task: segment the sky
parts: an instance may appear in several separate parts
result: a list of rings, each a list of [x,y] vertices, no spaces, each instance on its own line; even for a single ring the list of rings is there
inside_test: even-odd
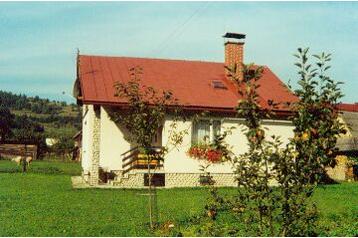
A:
[[[267,65],[284,83],[289,81],[294,85],[298,78],[293,55],[298,47],[309,47],[313,55],[324,51],[333,55],[330,72],[333,79],[344,82],[342,89],[345,95],[342,101],[352,103],[358,101],[358,2],[52,2],[0,2],[0,90],[4,90],[71,102],[75,101],[72,95],[72,88],[76,75],[76,53],[78,48],[82,54],[179,59],[224,62],[223,33],[228,32],[246,33],[244,56],[245,63],[254,62],[261,65]]]

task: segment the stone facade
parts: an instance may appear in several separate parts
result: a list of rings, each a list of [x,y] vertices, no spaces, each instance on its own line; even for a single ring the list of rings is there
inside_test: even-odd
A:
[[[202,186],[199,181],[199,177],[203,174],[199,173],[166,173],[165,178],[165,187],[169,188],[176,187],[193,187]],[[212,173],[210,174],[215,182],[215,186],[226,187],[230,187],[237,186],[237,182],[235,180],[235,175],[231,173]]]
[[[336,161],[337,163],[335,167],[334,168],[328,167],[326,169],[328,176],[332,179],[338,181],[344,181],[348,179],[347,173],[349,168],[349,162],[347,156],[341,155],[340,155],[336,157]]]
[[[114,186],[124,188],[144,188],[144,173],[132,173],[124,176],[117,176],[116,180],[115,180],[110,183]]]
[[[165,188],[184,187],[197,187],[202,186],[199,181],[199,176],[200,178],[201,173],[165,173]],[[144,183],[144,172],[139,172],[135,173],[132,173],[125,176],[118,176],[116,180],[112,181],[111,184],[116,187],[127,188],[145,188]],[[213,173],[211,175],[215,181],[215,186],[224,187],[233,187],[237,186],[237,182],[235,180],[234,174],[226,173],[221,174],[219,173]]]
[[[91,163],[89,178],[89,183],[91,186],[98,185],[99,179],[99,170],[100,150],[100,111],[98,107],[94,107],[93,136],[92,150]]]

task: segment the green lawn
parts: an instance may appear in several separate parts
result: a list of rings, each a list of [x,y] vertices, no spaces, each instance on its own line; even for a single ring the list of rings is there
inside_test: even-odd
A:
[[[115,189],[111,190],[95,189],[72,189],[71,184],[71,175],[80,174],[80,166],[74,163],[35,161],[27,174],[18,173],[15,163],[7,161],[0,161],[0,236],[152,236],[147,227],[147,197],[143,195],[144,190],[131,190]],[[347,184],[325,186],[317,190],[314,198],[317,202],[321,214],[320,225],[324,231],[323,235],[353,236],[358,234],[358,183]],[[159,221],[182,221],[191,216],[199,213],[202,209],[207,193],[205,189],[196,188],[190,189],[163,189],[158,191]],[[233,189],[223,189],[222,192],[233,192]]]

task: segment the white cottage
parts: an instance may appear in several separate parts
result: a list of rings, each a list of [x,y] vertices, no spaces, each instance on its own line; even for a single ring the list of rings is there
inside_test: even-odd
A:
[[[216,130],[221,130],[232,127],[236,127],[232,134],[227,137],[227,143],[231,144],[235,153],[243,153],[247,148],[247,142],[242,130],[242,119],[235,117],[235,107],[240,97],[234,84],[226,75],[224,66],[243,63],[243,50],[245,34],[227,33],[225,47],[225,63],[214,62],[141,58],[79,55],[77,61],[77,77],[74,87],[74,95],[77,99],[78,104],[83,105],[82,152],[82,158],[83,178],[91,185],[97,185],[101,183],[99,170],[115,175],[106,182],[121,187],[145,187],[147,170],[140,166],[135,166],[133,158],[137,155],[135,148],[130,142],[126,140],[125,131],[111,120],[108,113],[111,108],[124,108],[127,104],[119,98],[114,96],[114,85],[116,81],[126,82],[130,80],[129,68],[139,66],[143,69],[142,83],[160,90],[170,90],[188,113],[206,111],[210,111],[212,116],[204,118],[194,124],[191,120],[179,122],[178,129],[188,129],[188,134],[184,136],[183,142],[178,150],[173,150],[166,156],[163,166],[156,170],[156,177],[160,185],[167,187],[180,187],[199,186],[200,162],[187,156],[187,152],[191,145],[201,140],[206,135],[212,139]],[[267,107],[270,100],[283,103],[296,101],[296,97],[290,92],[282,82],[268,67],[264,66],[263,76],[259,81],[260,86],[259,93],[262,107]],[[265,120],[264,123],[268,130],[267,134],[280,135],[286,142],[293,134],[293,128],[288,118],[290,111],[283,106],[276,110],[277,118],[273,120]],[[218,186],[235,186],[235,180],[230,163],[214,164],[208,169]],[[165,145],[168,141],[168,135],[171,119],[169,114],[157,136],[156,146]]]

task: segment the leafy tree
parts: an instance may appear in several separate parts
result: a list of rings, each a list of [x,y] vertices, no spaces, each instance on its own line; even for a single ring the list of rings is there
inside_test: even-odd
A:
[[[309,199],[312,195],[316,186],[322,179],[326,173],[326,167],[330,165],[334,165],[335,147],[338,135],[345,132],[342,125],[338,119],[338,111],[336,107],[340,98],[343,96],[339,87],[340,82],[336,82],[329,77],[326,72],[332,67],[328,65],[331,59],[331,55],[323,53],[319,55],[312,55],[316,60],[315,65],[309,64],[309,48],[304,49],[300,48],[295,56],[298,60],[296,64],[300,78],[298,82],[299,88],[294,91],[300,100],[293,105],[294,114],[292,117],[292,122],[295,127],[294,131],[295,135],[286,149],[286,159],[276,162],[280,172],[278,180],[282,187],[282,202],[283,208],[282,213],[283,221],[281,234],[285,236],[310,235],[315,235],[315,222],[317,218],[317,210],[315,204],[309,204]]]
[[[0,105],[0,142],[4,142],[11,132],[11,127],[13,123],[14,116],[6,106]]]
[[[186,133],[182,131],[176,134],[176,122],[180,117],[180,108],[177,103],[177,100],[170,91],[157,91],[156,89],[141,84],[142,69],[139,67],[134,67],[129,70],[132,79],[126,83],[118,82],[114,84],[116,96],[126,100],[128,104],[127,108],[123,110],[117,110],[113,109],[110,113],[110,116],[113,121],[125,127],[129,133],[129,140],[137,145],[140,151],[144,154],[147,161],[147,168],[149,184],[148,188],[149,194],[149,217],[151,228],[154,228],[154,203],[156,199],[153,195],[153,189],[154,187],[152,182],[153,172],[150,165],[152,161],[163,161],[165,154],[169,150],[168,146],[164,146],[159,154],[152,149],[152,144],[153,138],[157,135],[158,131],[163,125],[167,116],[171,115],[173,122],[171,126],[172,130],[169,136],[169,138],[174,146],[182,142],[182,136]]]
[[[295,127],[295,136],[294,145],[298,153],[297,160],[302,161],[309,161],[310,169],[306,175],[307,182],[316,183],[320,180],[321,175],[325,173],[325,167],[334,163],[334,158],[336,150],[335,147],[338,135],[345,132],[341,123],[338,119],[339,113],[336,107],[343,95],[339,87],[342,82],[336,82],[327,75],[327,71],[332,67],[328,64],[331,60],[331,54],[327,54],[323,53],[319,55],[312,55],[316,60],[315,67],[308,63],[308,48],[304,49],[299,48],[298,53],[294,55],[300,61],[295,64],[299,69],[298,73],[301,78],[298,82],[300,88],[294,91],[300,100],[293,107],[295,114],[292,118],[293,123]]]
[[[238,219],[245,222],[246,227],[246,231],[254,235],[263,236],[275,236],[274,220],[277,203],[278,198],[271,184],[275,178],[275,174],[273,173],[271,168],[276,159],[280,159],[278,148],[279,140],[269,141],[265,137],[265,131],[262,125],[262,119],[267,118],[271,118],[273,114],[272,110],[276,104],[271,103],[271,108],[261,108],[259,100],[259,96],[257,92],[259,85],[258,81],[262,78],[263,67],[256,67],[253,65],[243,65],[243,81],[235,69],[229,69],[231,78],[237,83],[239,89],[238,92],[242,98],[239,102],[237,108],[238,116],[245,119],[244,124],[246,127],[244,133],[248,141],[248,151],[241,155],[233,157],[232,160],[240,189],[238,191],[237,202],[233,203]]]
[[[62,135],[58,138],[55,139],[59,140],[54,144],[51,149],[54,153],[60,156],[64,159],[67,157],[68,158],[74,147],[74,141],[71,135]]]
[[[244,118],[246,127],[245,132],[249,147],[248,152],[238,156],[233,154],[221,139],[215,142],[233,163],[239,184],[238,195],[233,198],[220,198],[217,193],[211,193],[211,202],[207,206],[214,204],[216,211],[224,211],[228,213],[233,213],[237,220],[237,224],[225,224],[225,232],[222,225],[215,224],[215,219],[207,220],[199,227],[208,229],[199,229],[200,232],[205,231],[204,235],[217,235],[228,234],[232,235],[285,236],[317,236],[317,226],[316,221],[318,217],[316,206],[310,199],[316,186],[325,172],[325,168],[334,161],[335,147],[337,136],[345,131],[338,120],[338,112],[335,107],[342,95],[338,83],[332,80],[327,74],[328,64],[332,56],[324,53],[312,56],[316,59],[315,67],[308,63],[308,49],[300,49],[295,56],[300,60],[295,64],[299,69],[300,80],[298,82],[299,87],[295,92],[299,100],[291,105],[293,114],[291,118],[294,126],[294,136],[285,147],[278,137],[266,138],[265,131],[262,127],[262,119],[274,116],[273,108],[277,105],[271,102],[271,108],[265,109],[260,107],[257,91],[262,71],[261,67],[242,66],[244,76],[242,80],[238,77],[236,67],[228,68],[232,78],[238,85],[239,93],[243,99],[239,101],[237,109],[239,116]],[[274,180],[278,186],[271,187]]]
[[[23,143],[25,146],[25,156],[27,155],[27,146],[30,144],[37,144],[41,155],[41,151],[45,149],[46,147],[44,135],[44,127],[39,124],[33,122],[25,115],[23,116],[19,116],[15,117],[13,130],[13,134],[11,138],[11,140],[15,140],[14,141]],[[23,161],[23,172],[26,172],[27,168],[26,162],[24,156]]]

